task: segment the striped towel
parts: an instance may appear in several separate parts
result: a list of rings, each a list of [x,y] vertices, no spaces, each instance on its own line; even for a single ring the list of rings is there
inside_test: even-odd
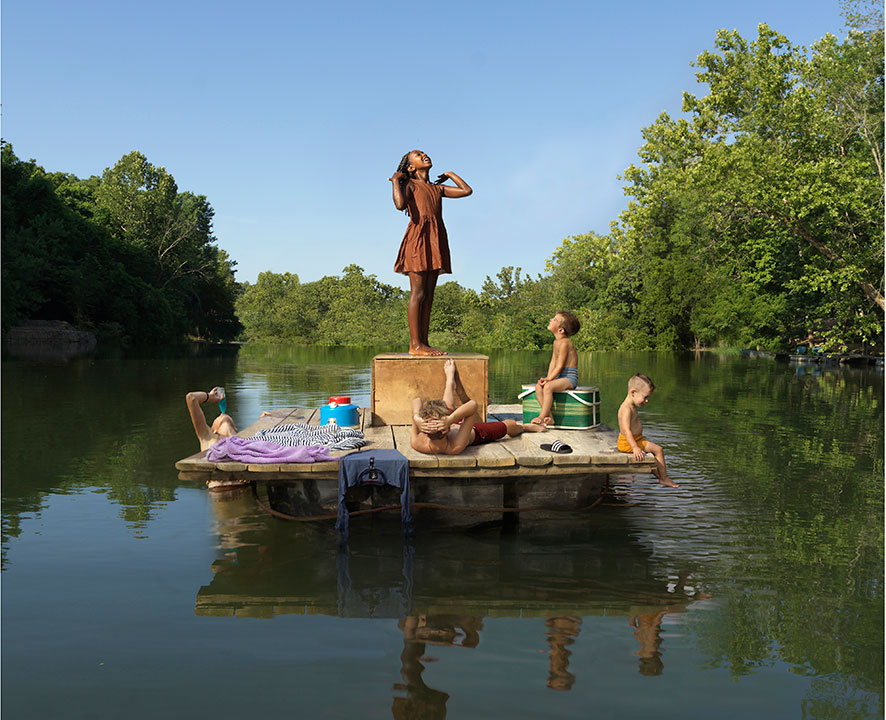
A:
[[[366,444],[363,432],[352,429],[343,429],[333,423],[319,426],[303,424],[287,424],[257,432],[253,439],[272,442],[285,447],[304,446],[322,446],[334,450],[341,450],[358,449]]]

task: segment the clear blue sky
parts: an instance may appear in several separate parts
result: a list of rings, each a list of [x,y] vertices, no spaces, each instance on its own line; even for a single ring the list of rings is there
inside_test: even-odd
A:
[[[180,189],[206,195],[216,212],[214,229],[220,245],[238,262],[238,279],[254,281],[260,271],[294,272],[306,283],[356,263],[385,282],[409,287],[391,268],[408,219],[394,209],[387,180],[403,153],[416,147],[430,153],[436,171],[454,170],[474,187],[474,196],[443,203],[453,258],[453,279],[474,289],[506,264],[537,274],[564,237],[591,231],[604,233],[626,203],[618,175],[635,160],[643,129],[663,111],[678,114],[683,90],[701,93],[690,61],[712,46],[716,30],[724,27],[754,38],[757,24],[764,21],[796,43],[808,45],[827,33],[846,34],[837,0],[729,0],[601,2],[320,2],[168,0],[135,3],[116,0],[3,0],[2,13],[2,135],[23,159],[33,158],[48,170],[95,176],[134,149],[174,175]]]

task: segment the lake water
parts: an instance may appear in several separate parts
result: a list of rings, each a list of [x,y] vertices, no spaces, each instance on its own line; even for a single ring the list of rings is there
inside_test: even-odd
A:
[[[331,528],[289,523],[263,515],[249,495],[219,496],[178,479],[173,463],[198,449],[183,401],[186,391],[224,385],[230,413],[243,428],[267,408],[318,405],[331,394],[350,394],[356,404],[368,405],[372,350],[250,348],[199,350],[138,358],[96,356],[62,361],[5,359],[2,369],[2,710],[5,718],[235,718],[267,716],[306,718],[793,718],[878,718],[883,716],[883,370],[825,367],[716,355],[597,353],[580,357],[580,382],[601,386],[603,421],[612,427],[628,376],[643,370],[658,386],[641,416],[648,437],[664,447],[678,490],[661,488],[646,475],[617,477],[608,500],[590,512],[507,531],[452,533],[421,527],[414,541],[405,544],[395,526],[355,517],[348,546],[341,549]],[[520,383],[542,375],[550,353],[499,352],[490,359],[491,402],[514,402]]]

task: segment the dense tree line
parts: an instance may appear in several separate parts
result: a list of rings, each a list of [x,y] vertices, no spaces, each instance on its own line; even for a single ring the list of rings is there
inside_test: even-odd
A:
[[[736,32],[719,31],[714,50],[702,53],[696,61],[698,82],[708,87],[706,96],[683,94],[683,117],[674,119],[664,113],[644,131],[639,164],[628,167],[623,177],[631,202],[606,235],[591,233],[564,239],[549,258],[544,276],[524,277],[519,268],[505,267],[477,292],[448,281],[438,288],[432,318],[432,342],[447,346],[536,348],[550,341],[545,322],[559,308],[573,309],[582,320],[583,330],[575,339],[578,347],[669,350],[695,346],[754,346],[780,348],[807,342],[833,351],[883,346],[883,220],[883,12],[864,15],[846,13],[854,28],[842,42],[829,34],[807,51],[762,24],[754,41],[747,41]],[[301,285],[296,275],[265,273],[245,291],[237,306],[248,337],[325,344],[406,343],[405,294],[350,265],[341,276]]]
[[[11,145],[4,143],[2,152],[2,296],[4,329],[28,319],[66,320],[80,328],[97,330],[99,335],[137,343],[176,340],[187,336],[211,339],[230,339],[241,331],[233,309],[238,287],[234,280],[233,263],[216,244],[212,231],[213,210],[204,196],[179,191],[173,177],[162,168],[151,165],[141,153],[131,152],[97,178],[80,179],[68,173],[49,173],[34,162],[17,159]]]
[[[883,111],[884,93],[882,8],[857,2],[845,6],[851,30],[842,41],[829,34],[807,50],[762,24],[751,42],[732,31],[719,31],[713,48],[695,61],[705,94],[684,93],[681,118],[663,114],[644,131],[638,162],[623,173],[629,205],[604,236],[593,232],[564,239],[548,259],[544,276],[526,277],[519,268],[504,267],[477,292],[450,281],[438,286],[431,321],[431,341],[444,347],[535,348],[548,344],[547,319],[560,308],[576,311],[584,326],[574,342],[582,349],[678,349],[693,346],[753,346],[779,348],[808,343],[832,350],[882,347],[884,302]],[[303,284],[295,274],[262,273],[255,284],[234,282],[232,262],[212,237],[213,210],[204,196],[179,191],[172,176],[134,151],[99,176],[83,180],[19,160],[7,144],[2,151],[2,291],[4,328],[28,318],[69,320],[76,325],[143,341],[192,336],[225,340],[243,330],[243,338],[326,345],[406,345],[406,293],[351,264],[338,275]]]

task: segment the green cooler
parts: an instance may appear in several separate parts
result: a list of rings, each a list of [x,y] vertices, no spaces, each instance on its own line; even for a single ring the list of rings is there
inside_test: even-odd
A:
[[[554,425],[549,427],[563,429],[590,429],[600,425],[600,405],[599,388],[595,386],[589,387],[582,386],[572,390],[554,393],[554,398],[551,414],[554,420]],[[523,390],[518,397],[522,402],[523,423],[527,423],[540,414],[540,404],[536,396],[534,383],[530,385],[522,385]]]

